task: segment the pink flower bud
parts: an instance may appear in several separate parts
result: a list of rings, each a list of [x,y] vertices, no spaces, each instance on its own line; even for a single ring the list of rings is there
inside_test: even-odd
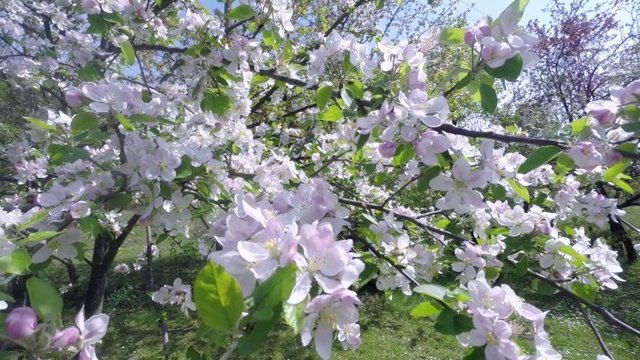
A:
[[[60,349],[62,349],[72,345],[76,342],[79,336],[79,332],[78,328],[74,327],[70,327],[60,332],[56,333],[52,340],[53,347]]]
[[[5,328],[9,337],[14,340],[19,340],[28,337],[34,333],[37,325],[37,316],[34,310],[29,307],[19,307],[12,310],[7,317],[5,321]]]
[[[386,158],[390,158],[394,157],[396,149],[396,144],[392,142],[386,142],[381,144],[380,145],[378,149],[378,150],[381,155],[382,156]]]
[[[482,34],[483,36],[487,37],[492,35],[492,31],[490,26],[486,23],[484,24],[479,26],[478,29]]]
[[[425,82],[424,81],[424,77],[420,70],[416,69],[412,70],[411,70],[407,76],[407,85],[410,90],[421,89],[419,90],[426,91],[427,86]]]
[[[75,108],[79,107],[83,105],[83,97],[80,93],[73,91],[69,91],[65,92],[64,97],[66,102],[71,108]]]
[[[477,39],[477,33],[480,31],[476,28],[471,28],[464,32],[464,42],[469,45],[473,45],[476,43]]]

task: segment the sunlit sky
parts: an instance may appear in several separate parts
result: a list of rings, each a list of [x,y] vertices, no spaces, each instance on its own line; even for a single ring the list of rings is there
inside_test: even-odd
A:
[[[474,23],[484,16],[488,15],[495,19],[513,0],[459,0],[459,11],[469,10],[468,18],[470,23]],[[523,17],[521,24],[525,24],[534,19],[539,19],[543,24],[551,20],[549,14],[543,11],[551,1],[547,0],[530,0]],[[618,20],[626,21],[630,19],[630,14],[622,11],[618,13]],[[601,1],[591,0],[587,3],[592,6]],[[569,1],[565,1],[567,4]]]

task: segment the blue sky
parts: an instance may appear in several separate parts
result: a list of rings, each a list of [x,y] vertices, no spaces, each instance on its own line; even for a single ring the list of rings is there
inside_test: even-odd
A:
[[[468,16],[470,23],[474,23],[484,16],[488,15],[495,19],[513,0],[460,0],[459,11],[470,10]],[[543,11],[551,1],[547,0],[530,0],[520,24],[524,25],[533,19],[539,19],[543,24],[550,20],[549,14]],[[618,16],[618,20],[629,21],[631,16],[625,12],[619,12]],[[588,4],[593,5],[603,1],[590,0]]]

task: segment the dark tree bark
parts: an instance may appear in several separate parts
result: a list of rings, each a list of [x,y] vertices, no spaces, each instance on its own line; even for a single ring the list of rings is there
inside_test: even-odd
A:
[[[85,315],[87,318],[102,311],[104,296],[106,292],[108,281],[108,272],[111,268],[118,252],[120,248],[140,218],[140,215],[133,215],[130,219],[127,225],[120,234],[116,237],[112,231],[104,231],[99,234],[95,241],[90,279],[85,294],[84,304],[85,310]]]

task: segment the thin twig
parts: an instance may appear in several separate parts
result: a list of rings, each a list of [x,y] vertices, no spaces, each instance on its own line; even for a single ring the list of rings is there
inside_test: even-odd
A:
[[[587,311],[585,310],[583,305],[576,301],[576,304],[585,319],[585,321],[594,334],[604,354],[612,360],[614,360],[614,357],[608,349],[602,337]]]

